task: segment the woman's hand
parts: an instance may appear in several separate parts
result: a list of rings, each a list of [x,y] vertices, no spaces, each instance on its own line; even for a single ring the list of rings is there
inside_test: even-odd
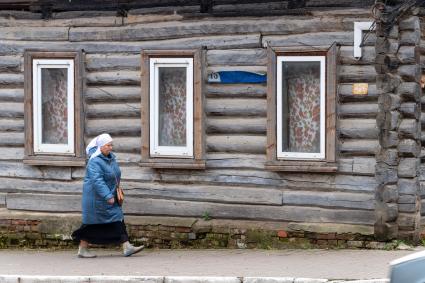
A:
[[[111,198],[107,200],[107,203],[111,205],[113,205],[115,201],[115,199],[113,198]]]

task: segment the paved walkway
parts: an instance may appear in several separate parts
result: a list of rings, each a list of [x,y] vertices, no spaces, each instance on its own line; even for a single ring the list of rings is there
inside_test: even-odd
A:
[[[28,275],[33,277],[50,275],[61,276],[163,276],[203,276],[237,277],[322,278],[331,280],[340,279],[377,279],[388,278],[388,265],[390,261],[414,252],[411,251],[355,250],[254,250],[146,250],[134,256],[126,258],[122,257],[119,250],[100,250],[94,250],[98,257],[94,259],[80,259],[76,257],[76,251],[40,251],[0,250],[0,275]],[[287,281],[291,282],[305,282],[303,281]],[[2,282],[8,282],[5,278]],[[27,280],[21,282],[33,282]]]

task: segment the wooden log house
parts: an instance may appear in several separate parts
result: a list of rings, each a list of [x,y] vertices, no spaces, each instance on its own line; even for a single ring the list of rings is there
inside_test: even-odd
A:
[[[114,138],[114,148],[122,170],[122,183],[126,191],[125,209],[131,237],[152,246],[263,247],[261,238],[252,236],[254,231],[266,236],[273,247],[282,247],[290,243],[319,246],[376,247],[376,242],[397,239],[418,240],[425,222],[424,188],[425,178],[421,147],[425,142],[423,127],[421,73],[425,51],[423,36],[424,9],[418,5],[407,7],[404,0],[376,7],[374,0],[350,1],[305,0],[301,1],[254,0],[240,1],[226,0],[102,1],[0,0],[0,238],[4,239],[0,247],[15,245],[57,245],[79,224],[81,193],[86,161],[85,146],[96,135],[107,132]],[[242,82],[234,75],[240,72],[267,74],[267,82]],[[213,77],[225,73],[235,76],[233,82],[213,81]]]

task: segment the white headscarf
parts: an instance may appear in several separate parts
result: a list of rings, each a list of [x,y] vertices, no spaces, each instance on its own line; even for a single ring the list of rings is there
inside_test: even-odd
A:
[[[112,137],[108,134],[105,133],[98,136],[91,140],[91,141],[87,147],[86,148],[86,154],[89,154],[90,150],[95,147],[97,147],[96,151],[90,156],[90,160],[91,159],[101,154],[100,147],[104,146],[104,145],[109,143],[112,142]]]

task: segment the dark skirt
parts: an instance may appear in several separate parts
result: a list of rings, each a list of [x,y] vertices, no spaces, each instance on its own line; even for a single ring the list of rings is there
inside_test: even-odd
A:
[[[110,223],[102,224],[84,224],[78,229],[73,232],[71,236],[74,241],[78,242],[81,240],[87,241],[91,244],[96,244],[100,245],[109,244],[119,244],[128,241],[128,236],[125,225],[124,221],[119,221]]]

